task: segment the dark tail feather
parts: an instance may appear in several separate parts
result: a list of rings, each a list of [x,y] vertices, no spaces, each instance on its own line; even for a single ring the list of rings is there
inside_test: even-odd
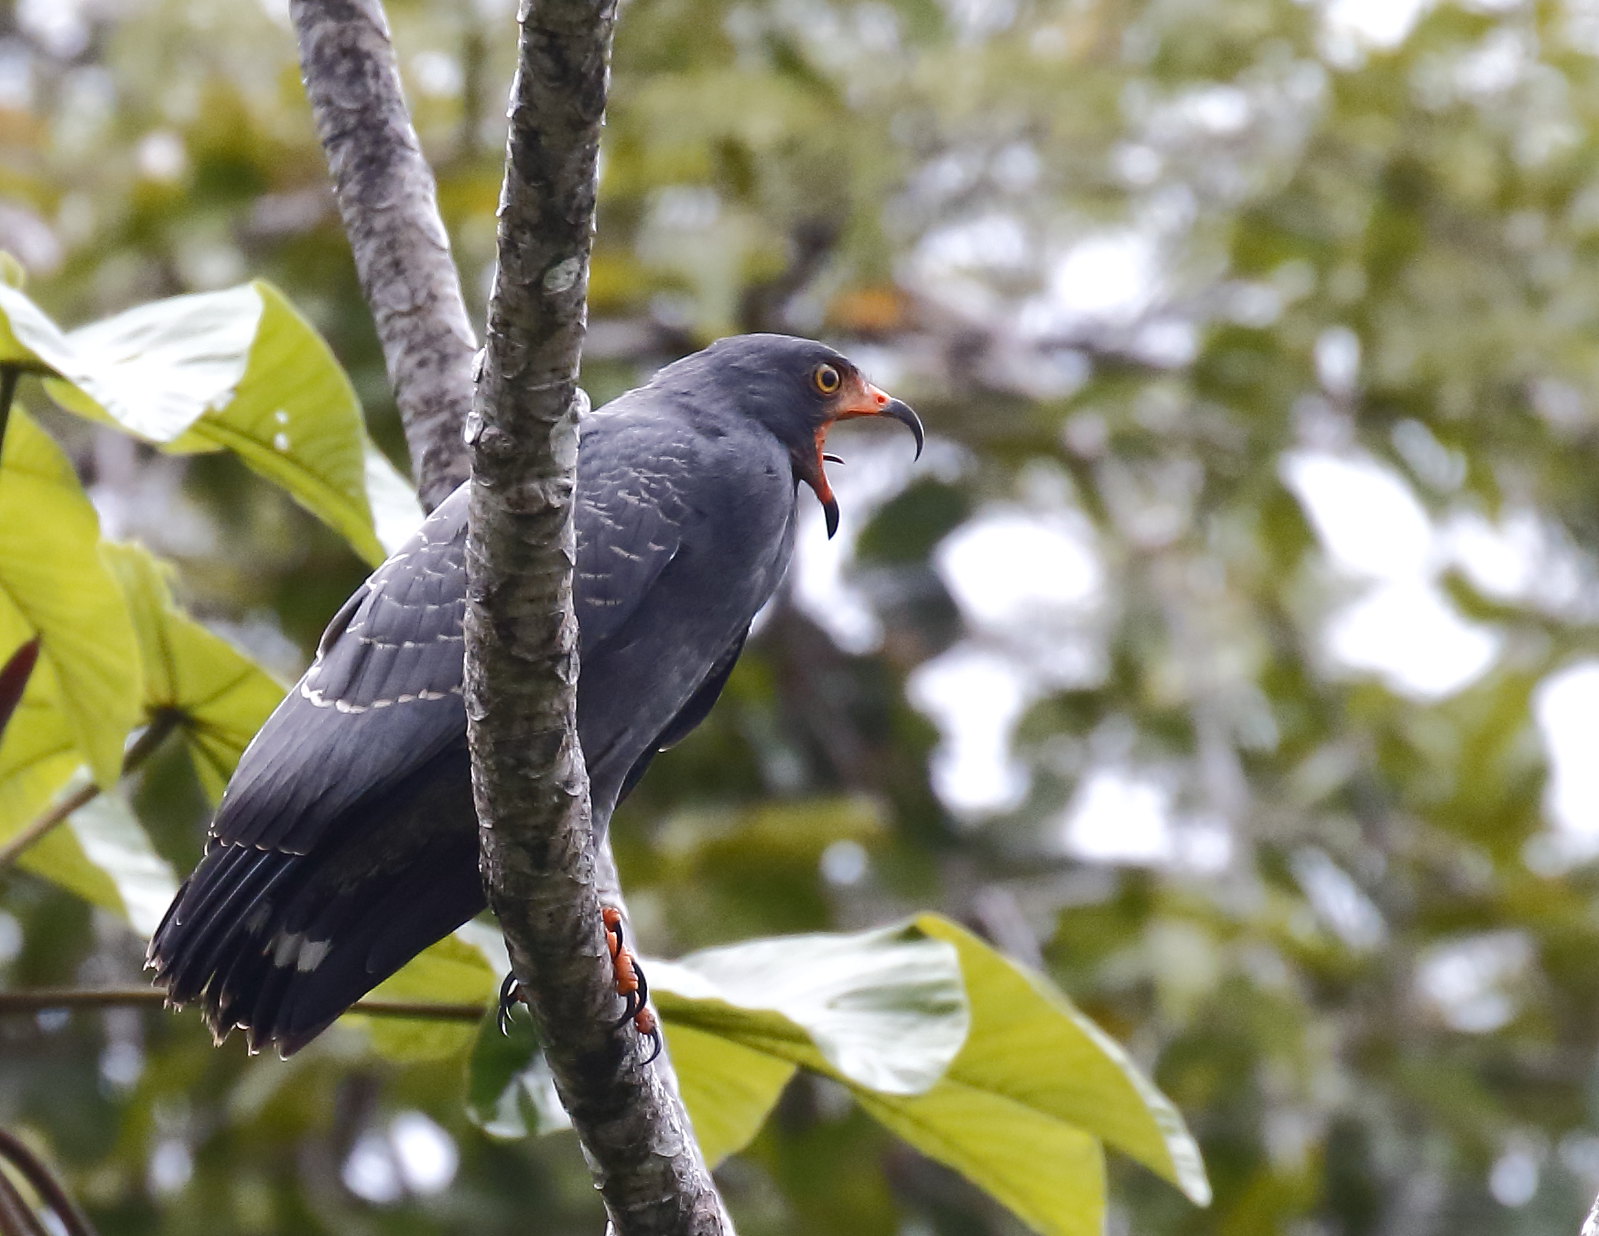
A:
[[[475,838],[470,831],[434,839],[421,854],[413,850],[395,865],[375,861],[369,845],[303,856],[224,845],[214,847],[181,893],[151,942],[150,963],[175,1004],[199,1002],[218,1040],[237,1027],[246,1030],[252,1051],[274,1043],[285,1057],[306,1044],[350,1006],[417,953],[470,918],[484,905],[475,862]]]
[[[184,1004],[199,999],[211,980],[241,948],[247,949],[270,915],[269,893],[291,873],[296,856],[244,847],[214,847],[177,896],[150,944],[149,962],[173,1003]]]

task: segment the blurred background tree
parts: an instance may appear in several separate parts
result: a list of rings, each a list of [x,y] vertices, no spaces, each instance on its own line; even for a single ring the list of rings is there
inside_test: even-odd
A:
[[[618,826],[618,853],[645,936],[665,954],[756,934],[863,925],[939,907],[1052,975],[1151,1070],[1199,1135],[1218,1199],[1202,1212],[1139,1169],[1113,1165],[1113,1232],[1488,1236],[1573,1231],[1599,1183],[1599,769],[1590,752],[1599,711],[1599,509],[1590,477],[1599,421],[1599,24],[1586,4],[1515,0],[634,0],[621,20],[604,166],[585,383],[598,402],[717,334],[770,328],[835,339],[922,412],[936,440],[916,471],[892,434],[840,433],[843,533],[829,544],[813,511],[793,576],[709,724],[653,770]],[[0,238],[59,321],[81,322],[154,297],[269,277],[311,314],[355,379],[380,442],[401,442],[302,96],[283,5],[199,0],[17,0],[0,8]],[[0,1023],[0,1124],[39,1130],[106,1232],[521,1232],[532,1204],[551,1231],[590,1231],[598,1209],[569,1144],[490,1141],[463,1117],[459,1057],[395,1065],[348,1027],[284,1066],[210,1048],[194,1017],[122,1010]],[[217,630],[290,677],[365,568],[332,533],[227,457],[168,458],[75,422],[50,420],[87,478],[107,528],[179,562],[184,599]],[[1015,1222],[956,1176],[906,1151],[821,1082],[803,1081],[722,1179],[745,1233],[1002,1233]],[[406,1],[390,17],[476,314],[491,260],[513,5]],[[0,982],[7,987],[130,982],[144,942],[53,885],[10,871],[0,887]],[[140,778],[136,801],[164,856],[186,871],[200,847],[205,797],[175,754]]]

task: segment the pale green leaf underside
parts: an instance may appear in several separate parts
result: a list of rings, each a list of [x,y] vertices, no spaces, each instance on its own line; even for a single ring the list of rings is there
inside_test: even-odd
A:
[[[1077,1220],[1062,1203],[1062,1185],[1088,1162],[1079,1142],[1082,1134],[1116,1147],[1181,1188],[1196,1204],[1208,1204],[1210,1191],[1196,1145],[1168,1100],[1132,1065],[1121,1048],[1042,979],[1028,973],[959,926],[935,915],[922,915],[915,922],[926,933],[958,948],[973,1013],[972,1034],[943,1079],[928,1094],[897,1101],[878,1096],[862,1102],[924,1152],[954,1165],[1042,1232],[1076,1232]],[[1024,1129],[1031,1156],[1018,1157],[1010,1140]],[[1101,1187],[1096,1181],[1081,1180],[1080,1199]]]
[[[173,599],[161,564],[141,546],[109,543],[104,548],[107,562],[124,590],[138,636],[144,670],[145,706],[149,713],[167,711],[181,715],[181,733],[200,780],[213,801],[217,800],[246,746],[282,698],[285,689],[256,662],[180,610]]]
[[[38,718],[36,705],[45,698],[61,712],[72,743],[103,787],[113,785],[119,777],[125,738],[140,716],[141,676],[136,640],[123,595],[101,559],[99,521],[69,462],[53,441],[19,408],[13,408],[0,459],[0,655],[7,655],[36,633],[41,638],[40,659],[23,698],[24,709],[0,740],[0,788],[22,761],[13,746],[29,741],[27,731]],[[20,821],[0,815],[0,828]]]
[[[369,562],[381,561],[402,525],[413,526],[419,515],[413,496],[408,510],[390,474],[368,458],[374,453],[353,388],[320,336],[272,285],[259,281],[225,290],[160,300],[65,333],[20,292],[0,285],[0,360],[17,360],[55,371],[47,387],[59,404],[92,419],[115,424],[165,450],[177,453],[229,449],[339,532]],[[380,485],[385,534],[378,534],[368,481]]]

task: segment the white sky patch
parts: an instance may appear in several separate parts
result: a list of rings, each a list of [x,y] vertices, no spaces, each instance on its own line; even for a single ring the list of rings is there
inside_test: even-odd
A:
[[[805,486],[799,493],[800,518],[790,579],[794,601],[846,651],[863,654],[878,647],[882,639],[881,624],[862,591],[849,583],[845,576],[854,558],[855,540],[877,509],[897,495],[919,472],[955,469],[955,463],[939,442],[929,442],[926,454],[913,473],[911,442],[902,430],[872,441],[869,434],[843,429],[829,438],[828,448],[848,460],[847,465],[827,464],[827,474],[841,509],[839,534],[828,540],[821,508]]]
[[[1227,135],[1239,133],[1245,128],[1251,117],[1250,97],[1242,88],[1228,84],[1213,84],[1186,91],[1180,100],[1178,106],[1185,118],[1198,127],[1216,135]]]
[[[1028,788],[1027,770],[1011,755],[1010,742],[1015,725],[1034,696],[1016,663],[1009,657],[980,649],[967,641],[916,668],[906,685],[911,703],[935,722],[944,738],[930,760],[934,789],[952,811],[970,816],[1012,809],[1020,804]]]
[[[1280,465],[1284,481],[1299,499],[1334,565],[1352,575],[1373,579],[1412,580],[1429,570],[1434,560],[1432,523],[1408,485],[1391,470],[1367,458],[1351,458],[1318,451],[1300,451],[1287,454]]]
[[[1363,456],[1348,457],[1320,451],[1298,451],[1284,457],[1281,467],[1285,484],[1297,495],[1332,565],[1344,575],[1370,584],[1364,592],[1331,615],[1323,634],[1332,657],[1348,669],[1376,674],[1396,691],[1421,699],[1439,699],[1465,688],[1489,670],[1503,642],[1495,630],[1463,619],[1433,581],[1460,548],[1438,532],[1409,485],[1396,472]]]
[[[1530,1202],[1537,1193],[1540,1180],[1542,1155],[1536,1146],[1529,1144],[1513,1144],[1494,1162],[1489,1175],[1489,1189],[1497,1202],[1509,1208],[1519,1208]]]
[[[1548,677],[1535,692],[1533,710],[1549,759],[1551,775],[1545,794],[1545,812],[1556,830],[1559,854],[1549,856],[1556,868],[1599,854],[1599,761],[1594,760],[1594,735],[1599,726],[1599,661],[1587,659]]]
[[[420,1111],[406,1111],[395,1117],[390,1126],[390,1135],[401,1174],[413,1192],[424,1194],[435,1194],[443,1191],[454,1179],[459,1163],[459,1153],[454,1141],[442,1127]]]
[[[1040,516],[1016,510],[1003,510],[979,516],[953,533],[937,548],[934,565],[970,622],[995,630],[1044,618],[1063,619],[1092,605],[1103,595],[1104,575],[1086,520],[1068,513]]]
[[[1325,0],[1322,10],[1325,31],[1335,40],[1352,42],[1367,47],[1386,49],[1397,47],[1408,37],[1423,14],[1433,7],[1434,0]]]
[[[368,1130],[359,1137],[344,1164],[341,1175],[346,1187],[364,1200],[377,1204],[392,1203],[403,1195],[403,1185],[392,1148],[388,1140],[382,1133]]]
[[[1590,622],[1599,616],[1599,606],[1588,561],[1570,545],[1559,531],[1541,521],[1532,510],[1510,510],[1494,521],[1472,512],[1453,516],[1442,526],[1441,535],[1446,553],[1476,587],[1491,597],[1524,605],[1561,617]]]
[[[1056,268],[1049,290],[1051,304],[1062,327],[1086,324],[1128,324],[1148,309],[1159,290],[1159,254],[1157,241],[1150,234],[1127,229],[1084,239],[1069,249]]]
[[[464,71],[460,60],[457,56],[436,50],[431,49],[418,52],[410,57],[409,64],[411,71],[410,79],[422,93],[438,97],[451,98],[459,95],[464,87]]]
[[[1440,699],[1466,688],[1490,669],[1502,645],[1501,637],[1491,629],[1463,620],[1439,590],[1424,582],[1383,584],[1337,612],[1326,627],[1327,644],[1334,657],[1347,668],[1378,674],[1393,690],[1422,699]]]
[[[950,269],[1007,267],[1016,268],[1028,263],[1031,243],[1020,221],[1011,214],[996,212],[944,225],[929,231],[921,242],[918,257],[934,268]]]
[[[453,1181],[459,1162],[459,1152],[452,1138],[437,1124],[421,1112],[409,1111],[398,1114],[384,1130],[369,1130],[361,1135],[343,1166],[342,1176],[347,1188],[368,1201],[379,1204],[395,1202],[407,1194],[437,1194]]]
[[[1533,947],[1524,932],[1504,931],[1477,935],[1427,949],[1418,964],[1416,987],[1450,1028],[1467,1033],[1489,1033],[1502,1027],[1514,1017],[1518,1005],[1512,988],[1533,962]]]
[[[1545,555],[1544,539],[1534,517],[1525,511],[1509,515],[1497,525],[1476,514],[1463,514],[1450,519],[1443,532],[1453,556],[1474,585],[1489,594],[1506,599],[1530,599],[1538,580],[1540,561]]]
[[[1172,829],[1172,795],[1167,788],[1152,780],[1118,768],[1102,768],[1089,772],[1062,819],[1061,834],[1066,851],[1085,860],[1112,863],[1151,865],[1169,861],[1177,851]]]
[[[1346,397],[1352,393],[1358,380],[1361,357],[1360,341],[1354,332],[1345,326],[1335,326],[1323,331],[1318,337],[1314,352],[1318,380],[1329,393]]]
[[[169,129],[159,129],[146,134],[136,146],[136,158],[141,174],[147,179],[165,184],[176,182],[188,169],[188,157],[182,134]]]
[[[954,812],[967,817],[1013,809],[1020,804],[1028,788],[1026,769],[1010,754],[1011,735],[1022,712],[1048,688],[1091,681],[1097,673],[1097,638],[1086,626],[1104,593],[1104,572],[1087,521],[1070,509],[1043,514],[1005,506],[980,515],[949,536],[935,552],[934,565],[974,632],[994,645],[991,650],[966,641],[917,669],[910,682],[911,703],[937,723],[943,740],[933,757],[932,776],[939,795]]]
[[[1059,835],[1063,851],[1085,861],[1112,864],[1162,866],[1211,876],[1225,870],[1234,859],[1234,843],[1231,829],[1223,818],[1185,815],[1176,810],[1173,791],[1164,778],[1110,763],[1089,772],[1059,821]]]
[[[80,0],[19,0],[16,11],[17,22],[24,32],[37,41],[53,55],[65,59],[76,58],[88,44],[90,32],[86,5]]]
[[[193,1162],[192,1155],[186,1142],[178,1138],[167,1138],[158,1143],[148,1160],[147,1177],[151,1190],[160,1195],[170,1195],[180,1192],[188,1183],[193,1173]]]

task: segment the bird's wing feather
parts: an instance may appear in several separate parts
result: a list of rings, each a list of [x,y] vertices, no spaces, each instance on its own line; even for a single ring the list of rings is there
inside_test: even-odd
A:
[[[462,693],[467,491],[463,485],[433,513],[410,542],[379,568],[333,617],[310,668],[269,719],[243,756],[213,823],[212,834],[223,843],[307,854],[353,807],[387,790],[443,750],[466,741]],[[579,548],[575,594],[584,655],[600,655],[606,640],[627,623],[677,550],[687,456],[674,450],[670,435],[659,426],[622,417],[603,417],[585,426],[575,518]]]
[[[688,508],[681,496],[690,488],[693,459],[670,425],[611,412],[595,419],[583,439],[575,511],[578,557],[573,575],[583,658],[594,656],[623,629],[677,553]],[[610,406],[625,413],[629,397],[625,396]]]
[[[380,792],[451,745],[465,741],[465,718],[462,700],[462,617],[465,601],[464,551],[466,495],[463,487],[440,506],[402,550],[380,567],[337,613],[325,633],[313,663],[246,750],[212,825],[212,833],[220,842],[304,853],[317,843],[327,826],[360,800]]]

